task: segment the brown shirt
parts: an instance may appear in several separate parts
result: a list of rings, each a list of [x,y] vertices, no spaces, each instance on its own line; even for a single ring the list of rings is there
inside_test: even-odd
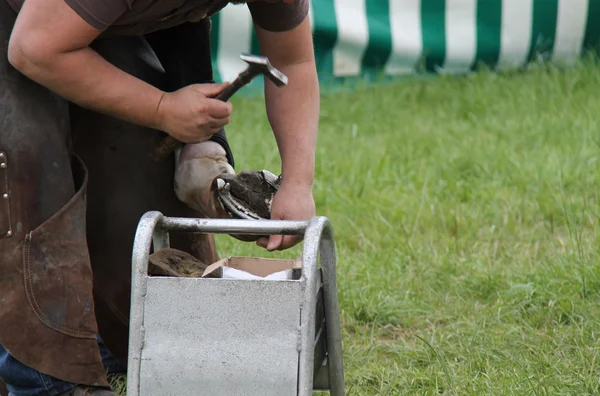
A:
[[[103,32],[102,36],[129,35],[143,35],[154,31],[168,28],[182,23],[198,21],[217,12],[229,4],[229,0],[64,0],[68,5],[89,24]],[[252,2],[247,5],[255,23],[265,30],[276,31],[282,31],[289,30],[297,26],[306,16],[308,12],[308,0],[295,0],[291,3],[285,3],[281,0],[271,2],[267,1]],[[25,0],[6,0],[17,12]]]

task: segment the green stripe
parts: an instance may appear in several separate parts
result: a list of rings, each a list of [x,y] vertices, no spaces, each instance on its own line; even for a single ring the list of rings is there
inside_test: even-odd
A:
[[[219,39],[219,35],[220,17],[218,13],[210,17],[211,21],[211,32],[210,43],[211,47],[210,49],[212,61],[213,75],[213,80],[217,82],[221,82],[221,77],[219,71],[217,60],[218,60]]]
[[[493,68],[497,63],[500,55],[501,47],[502,2],[502,0],[478,0],[477,5],[477,17],[476,34],[477,42],[475,67],[480,62]]]
[[[390,14],[389,1],[366,1],[366,7],[367,19],[369,30],[369,43],[362,59],[362,67],[364,72],[378,73],[382,70],[390,56],[392,51],[392,42],[390,22]]]
[[[528,59],[530,62],[540,56],[544,59],[549,59],[552,55],[555,39],[558,14],[558,0],[533,0],[532,34]]]
[[[583,43],[584,50],[585,49],[598,51],[600,48],[600,0],[589,0],[588,5],[587,22]]]
[[[319,75],[325,78],[333,75],[334,70],[333,63],[333,50],[338,38],[338,31],[336,21],[335,10],[333,0],[319,0],[312,2],[313,8],[313,22],[317,28],[314,34],[314,46],[315,58],[318,69]]]
[[[256,31],[253,26],[252,30],[251,37],[250,54],[260,54],[260,47],[257,36]]]
[[[255,29],[253,25],[251,33],[250,48],[250,54],[260,54],[260,47]],[[261,75],[256,77],[248,84],[250,89],[261,89],[264,83],[263,76]]]
[[[422,0],[421,4],[422,24],[423,48],[423,55],[425,59],[425,66],[427,71],[437,71],[438,68],[443,66],[446,54],[445,15],[445,0]]]

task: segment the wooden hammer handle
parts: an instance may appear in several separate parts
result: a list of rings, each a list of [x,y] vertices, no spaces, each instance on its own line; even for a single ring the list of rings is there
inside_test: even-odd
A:
[[[165,159],[173,152],[178,148],[184,144],[170,135],[169,135],[162,139],[158,146],[155,148],[151,154],[152,159],[157,162],[161,161]]]

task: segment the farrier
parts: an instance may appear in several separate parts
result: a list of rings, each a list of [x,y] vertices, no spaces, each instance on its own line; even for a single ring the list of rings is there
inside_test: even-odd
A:
[[[234,174],[233,157],[224,130],[234,112],[231,104],[212,99],[224,86],[213,82],[210,53],[210,17],[231,2],[216,0],[0,0],[0,375],[14,395],[109,394],[106,372],[123,371],[127,356],[131,249],[137,221],[144,212],[154,209],[175,217],[217,216],[210,190],[211,182],[217,175]],[[271,206],[271,218],[291,220],[310,219],[315,213],[312,189],[319,106],[319,94],[308,15],[308,0],[248,1],[262,53],[290,79],[287,87],[279,88],[265,81],[265,104],[282,159],[282,182]],[[212,236],[173,236],[172,244],[208,262],[218,259]],[[174,161],[154,162],[148,155],[167,134],[187,144]],[[289,237],[274,236],[256,243],[270,250],[290,248],[298,241]]]

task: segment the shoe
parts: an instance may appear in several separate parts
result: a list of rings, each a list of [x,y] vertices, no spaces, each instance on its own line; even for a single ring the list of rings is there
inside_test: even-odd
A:
[[[264,170],[260,172],[254,171],[243,171],[236,175],[224,174],[217,178],[213,182],[213,192],[224,208],[232,218],[245,219],[269,219],[271,206],[274,195],[278,190],[281,182],[281,178],[268,171]]]
[[[237,174],[224,174],[214,179],[211,188],[214,200],[220,204],[220,208],[221,218],[227,218],[251,220],[267,220],[271,218],[271,207],[273,199],[279,188],[281,183],[281,176],[278,176],[266,170],[260,172],[256,171],[243,171]],[[232,235],[237,239],[248,242],[255,241],[262,237],[259,235]]]
[[[60,395],[61,396],[117,396],[115,393],[108,389],[104,388],[92,387],[83,385],[79,385],[67,392]]]

